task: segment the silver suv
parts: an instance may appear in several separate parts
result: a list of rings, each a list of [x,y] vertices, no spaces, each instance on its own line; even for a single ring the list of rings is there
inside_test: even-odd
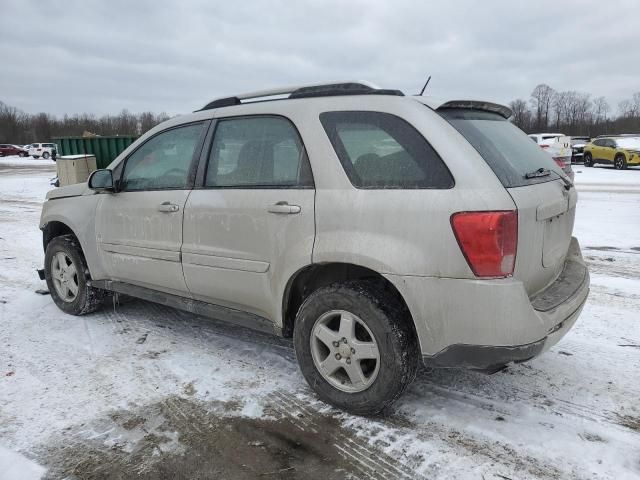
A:
[[[471,101],[439,102],[361,83],[343,83],[266,91],[215,100],[196,112],[167,121],[142,136],[105,169],[94,172],[88,182],[49,191],[41,217],[45,254],[45,277],[55,303],[66,313],[78,315],[96,310],[108,294],[121,293],[292,338],[302,374],[324,401],[358,414],[376,414],[396,400],[413,379],[419,364],[497,371],[509,363],[530,360],[556,343],[574,324],[587,298],[590,279],[577,241],[572,235],[577,195],[573,185],[551,158],[508,120],[510,109],[491,103]]]

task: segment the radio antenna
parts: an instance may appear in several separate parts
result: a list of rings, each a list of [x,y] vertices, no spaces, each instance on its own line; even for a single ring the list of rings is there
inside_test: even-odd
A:
[[[431,76],[429,76],[427,80],[419,94],[419,96],[422,96],[431,79]]]

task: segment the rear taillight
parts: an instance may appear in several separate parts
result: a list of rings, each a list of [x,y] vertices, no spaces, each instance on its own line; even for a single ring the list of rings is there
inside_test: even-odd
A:
[[[553,159],[559,167],[563,169],[566,167],[566,163],[565,160],[561,157],[553,157]]]
[[[513,274],[515,264],[518,230],[518,220],[517,211],[491,211],[461,212],[451,215],[451,224],[461,250],[474,274],[478,277],[506,277]]]

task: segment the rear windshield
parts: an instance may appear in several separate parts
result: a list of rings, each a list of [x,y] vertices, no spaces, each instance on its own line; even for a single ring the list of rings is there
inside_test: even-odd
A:
[[[557,180],[557,176],[553,175],[528,179],[524,176],[541,168],[552,170],[561,173],[550,155],[546,153],[521,130],[508,120],[495,113],[476,110],[460,109],[444,109],[437,112],[462,134],[484,159],[505,187],[516,187]]]

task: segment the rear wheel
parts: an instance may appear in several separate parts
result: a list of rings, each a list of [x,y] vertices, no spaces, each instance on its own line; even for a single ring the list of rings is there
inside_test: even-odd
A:
[[[592,167],[593,166],[593,162],[592,155],[589,153],[585,153],[584,156],[584,166],[588,167]]]
[[[627,168],[627,164],[626,157],[622,154],[620,154],[615,157],[614,163],[614,167],[619,170],[622,170]]]
[[[52,298],[58,307],[65,312],[74,315],[81,315],[95,311],[100,307],[105,296],[105,291],[88,286],[89,275],[84,257],[76,238],[70,234],[54,238],[47,246],[45,256],[45,278]]]
[[[49,159],[50,155],[48,152],[44,152],[42,155],[43,158],[45,159]]]
[[[378,413],[393,403],[409,385],[415,376],[419,362],[419,348],[410,318],[398,301],[381,288],[369,282],[353,281],[320,288],[311,294],[301,306],[295,321],[294,344],[299,364],[305,379],[322,400],[344,410],[361,415],[370,415]]]

